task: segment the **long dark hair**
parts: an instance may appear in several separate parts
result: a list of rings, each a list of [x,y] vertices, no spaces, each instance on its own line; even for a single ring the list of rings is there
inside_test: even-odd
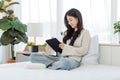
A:
[[[83,28],[83,23],[82,16],[79,10],[78,10],[74,8],[73,8],[71,9],[70,10],[66,12],[64,19],[64,23],[67,28],[66,33],[65,31],[66,34],[64,38],[63,37],[63,42],[66,43],[68,39],[71,39],[70,44],[68,44],[73,46],[74,43],[76,39],[80,34]],[[73,31],[75,30],[69,25],[67,20],[67,16],[71,16],[77,18],[78,20],[77,26],[78,30],[77,31]]]

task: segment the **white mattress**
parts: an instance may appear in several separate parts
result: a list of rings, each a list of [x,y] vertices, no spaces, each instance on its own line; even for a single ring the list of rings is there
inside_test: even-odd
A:
[[[105,65],[85,65],[70,71],[62,70],[58,70],[42,69],[27,69],[25,68],[26,62],[22,62],[22,63],[5,64],[1,64],[0,67],[0,80],[120,80],[120,67],[117,67]]]

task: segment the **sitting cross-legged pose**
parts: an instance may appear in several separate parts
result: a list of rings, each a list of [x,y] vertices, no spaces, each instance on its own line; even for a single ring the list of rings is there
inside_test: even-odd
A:
[[[62,53],[56,56],[40,54],[31,54],[30,59],[31,62],[34,63],[41,63],[45,64],[47,68],[57,70],[71,70],[76,68],[80,66],[80,64],[82,57],[86,54],[87,54],[88,51],[90,46],[90,40],[91,40],[90,36],[89,31],[83,28],[83,23],[82,16],[79,10],[78,10],[74,8],[73,8],[66,12],[66,13],[64,17],[64,22],[67,29],[64,33],[63,42],[60,43],[59,46],[62,50]]]

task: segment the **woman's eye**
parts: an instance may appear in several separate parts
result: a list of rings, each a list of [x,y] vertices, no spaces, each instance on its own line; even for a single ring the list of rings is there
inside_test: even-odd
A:
[[[68,20],[68,22],[71,22],[73,20]]]

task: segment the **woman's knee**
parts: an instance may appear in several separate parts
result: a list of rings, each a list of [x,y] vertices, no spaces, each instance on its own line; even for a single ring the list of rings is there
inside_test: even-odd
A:
[[[39,57],[43,55],[39,54],[31,54],[30,56],[30,60],[31,62],[35,62],[38,58],[41,58]]]
[[[29,58],[30,61],[33,62],[34,62],[36,54],[31,54]]]

